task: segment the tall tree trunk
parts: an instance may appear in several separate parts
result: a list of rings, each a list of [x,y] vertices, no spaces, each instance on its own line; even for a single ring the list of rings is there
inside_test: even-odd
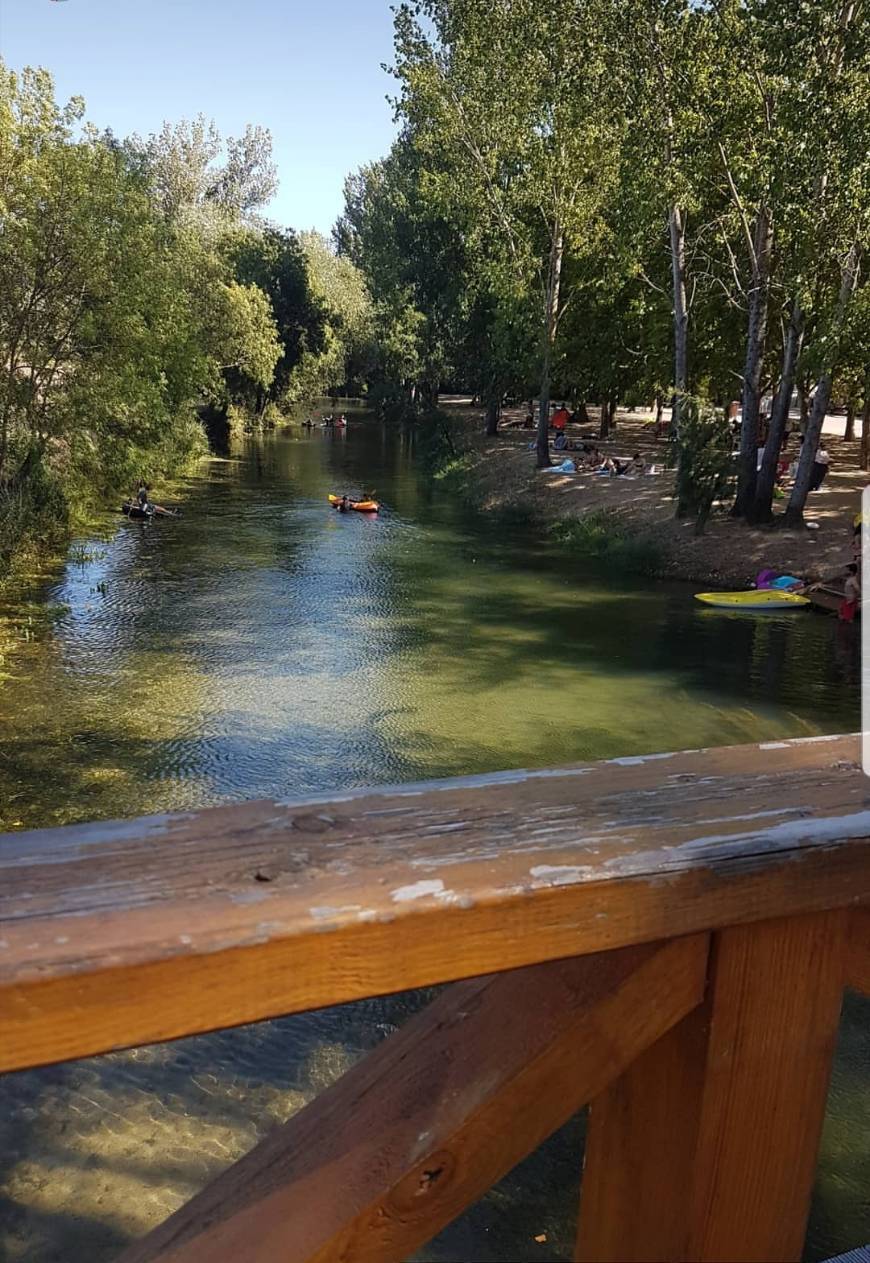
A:
[[[687,389],[688,375],[688,312],[686,286],[685,239],[685,221],[682,209],[672,205],[669,215],[670,244],[672,268],[674,338],[674,382],[675,396],[673,404],[672,426],[678,433],[682,398]]]
[[[864,399],[862,413],[861,445],[860,454],[860,468],[865,471],[870,469],[870,366],[868,366],[864,386]]]
[[[0,420],[0,486],[4,480],[6,461],[8,450],[8,415],[9,411],[8,407],[4,407],[2,411],[2,420]]]
[[[610,429],[610,402],[607,395],[603,395],[601,400],[600,411],[599,434],[599,439],[604,440],[609,437]]]
[[[805,380],[800,382],[798,387],[800,404],[800,430],[802,435],[806,434],[807,427],[809,423],[809,383]]]
[[[827,363],[816,388],[812,410],[805,435],[798,468],[785,516],[785,526],[795,527],[803,525],[803,512],[808,494],[823,424],[829,403],[842,328],[848,306],[857,285],[860,261],[860,250],[857,243],[853,243],[843,266],[841,284],[830,342],[832,349],[827,358]]]
[[[844,433],[844,441],[849,442],[854,441],[855,435],[855,423],[856,409],[854,401],[850,400],[848,404],[845,428]]]
[[[768,207],[764,203],[758,208],[753,235],[752,282],[750,292],[746,352],[743,380],[741,436],[737,494],[732,511],[733,516],[751,516],[755,497],[757,470],[757,455],[762,373],[767,334],[770,266],[773,237],[772,219]]]
[[[662,419],[664,403],[663,395],[660,392],[655,399],[655,410],[654,433],[656,440],[658,437]]]
[[[550,467],[549,440],[549,420],[552,359],[558,321],[561,277],[564,240],[561,227],[557,222],[553,229],[546,290],[544,320],[544,333],[536,449],[538,468]]]
[[[610,401],[609,424],[609,431],[612,432],[616,429],[617,425],[616,417],[618,402],[618,395],[613,395]]]
[[[501,409],[500,404],[500,393],[495,386],[491,386],[487,398],[485,433],[487,437],[492,437],[498,434],[498,427]]]
[[[803,341],[804,325],[804,314],[800,301],[794,300],[784,346],[779,386],[771,414],[769,432],[756,484],[753,520],[759,522],[771,521],[772,507],[777,465],[784,435],[787,430],[797,362]]]

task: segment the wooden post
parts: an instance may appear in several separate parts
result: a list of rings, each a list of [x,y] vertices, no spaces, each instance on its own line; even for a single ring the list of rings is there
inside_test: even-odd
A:
[[[802,916],[724,930],[715,937],[707,1001],[646,1053],[592,1103],[576,1260],[588,1263],[655,1261],[659,1263],[744,1263],[798,1260],[801,1256],[841,1005],[848,914],[836,912]]]
[[[851,915],[850,934],[846,965],[846,985],[866,996],[870,996],[870,910],[858,909]]]

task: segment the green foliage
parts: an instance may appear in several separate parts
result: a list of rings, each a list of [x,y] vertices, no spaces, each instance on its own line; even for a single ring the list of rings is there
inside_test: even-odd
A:
[[[69,509],[67,499],[58,480],[39,461],[28,480],[12,485],[0,485],[0,574],[8,567],[14,555],[23,548],[34,547],[38,549],[48,544],[58,544],[64,539],[69,521]]]
[[[676,489],[679,516],[696,515],[696,534],[701,535],[715,501],[723,499],[729,492],[733,479],[732,437],[729,425],[721,410],[698,398],[686,397],[683,402],[679,432],[672,438],[669,450],[669,463],[677,468]]]
[[[334,231],[338,245],[363,270],[378,304],[379,355],[371,376],[413,399],[424,386],[446,382],[469,389],[496,409],[504,393],[527,394],[538,384],[579,400],[666,400],[679,388],[724,404],[741,393],[745,372],[754,397],[775,390],[784,356],[784,333],[797,306],[804,345],[797,375],[807,385],[832,374],[843,398],[859,398],[870,359],[866,313],[867,272],[841,312],[842,272],[851,247],[870,239],[870,92],[870,29],[863,6],[836,0],[729,0],[715,5],[694,0],[417,0],[397,6],[395,22],[398,139],[385,160],[363,167],[346,185],[345,210]],[[769,222],[772,246],[759,258],[756,231]]]
[[[311,298],[319,314],[318,338],[307,342],[297,368],[289,384],[288,398],[297,403],[318,394],[337,393],[355,394],[362,390],[373,360],[374,312],[366,280],[351,259],[336,252],[321,234],[311,231],[300,233],[300,246],[306,269]]]
[[[51,77],[41,69],[14,73],[0,62],[0,494],[4,555],[18,536],[55,538],[68,518],[68,505],[111,495],[140,476],[150,480],[183,467],[206,449],[196,410],[204,404],[228,402],[230,380],[265,393],[286,348],[280,341],[279,315],[298,343],[300,332],[254,275],[236,274],[232,242],[258,233],[242,224],[241,215],[262,202],[272,190],[267,135],[256,128],[227,144],[224,164],[215,166],[220,139],[204,122],[166,127],[159,137],[122,143],[81,123],[84,106],[76,99],[64,108],[56,104]],[[299,285],[307,302],[305,263],[294,243]]]
[[[552,525],[551,534],[558,544],[568,552],[604,564],[609,571],[642,574],[655,574],[661,570],[662,554],[654,540],[630,529],[615,513],[604,510],[594,510],[578,516],[571,516],[559,520]]]
[[[146,174],[158,205],[169,220],[215,218],[232,222],[241,214],[257,210],[270,200],[277,188],[276,170],[271,160],[271,134],[263,127],[248,125],[243,136],[223,141],[214,123],[200,115],[196,119],[164,124],[160,132],[145,139],[134,135],[122,147]],[[216,163],[225,149],[225,159],[222,164]]]
[[[305,357],[318,356],[324,351],[326,334],[326,311],[312,284],[305,252],[296,233],[271,227],[239,226],[222,239],[222,249],[238,282],[256,287],[267,299],[275,329],[278,353],[273,365],[273,376],[261,373],[259,377],[241,365],[226,369],[225,376],[230,396],[260,414],[268,401],[274,402],[297,398],[295,378]]]

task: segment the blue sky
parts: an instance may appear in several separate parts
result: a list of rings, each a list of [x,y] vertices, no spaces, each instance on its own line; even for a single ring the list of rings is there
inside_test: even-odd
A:
[[[341,208],[343,176],[364,162],[384,155],[395,131],[386,97],[394,83],[379,67],[392,57],[392,18],[388,0],[71,0],[0,0],[0,53],[11,68],[42,64],[54,74],[60,100],[75,94],[85,97],[89,119],[120,134],[156,132],[163,120],[204,115],[214,118],[222,134],[240,134],[248,121],[271,129],[281,188],[267,213],[283,225],[327,231]]]

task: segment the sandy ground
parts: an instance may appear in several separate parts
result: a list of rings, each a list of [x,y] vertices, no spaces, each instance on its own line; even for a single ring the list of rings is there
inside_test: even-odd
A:
[[[612,512],[629,527],[655,540],[664,558],[662,574],[719,587],[748,587],[761,569],[769,567],[809,578],[829,577],[851,561],[852,518],[860,509],[861,493],[870,476],[858,468],[859,443],[846,443],[834,433],[826,439],[832,465],[823,487],[810,495],[804,518],[818,528],[796,531],[753,529],[728,517],[724,508],[714,514],[701,538],[694,536],[694,523],[674,519],[673,472],[664,468],[667,444],[654,438],[651,412],[617,413],[617,430],[610,441],[597,443],[603,453],[625,458],[640,450],[648,467],[654,464],[660,472],[635,478],[607,478],[584,472],[567,475],[537,471],[529,444],[535,435],[509,426],[525,416],[525,407],[505,409],[498,438],[484,439],[482,414],[465,399],[442,400],[443,409],[459,425],[476,457],[482,505],[490,508],[509,503],[530,503],[547,518],[604,510]],[[569,438],[598,433],[596,410],[590,408],[591,426],[569,426]],[[553,453],[554,461],[564,458],[561,453]],[[840,418],[832,418],[834,432]]]

